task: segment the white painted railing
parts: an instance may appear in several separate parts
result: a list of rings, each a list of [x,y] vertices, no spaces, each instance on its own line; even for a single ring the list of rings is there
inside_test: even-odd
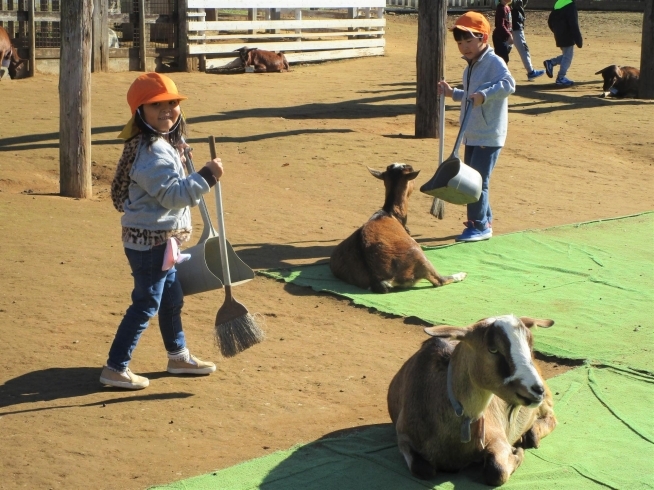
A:
[[[485,9],[494,8],[497,4],[496,0],[447,0],[448,7],[464,9]],[[386,0],[386,6],[391,7],[398,7],[418,9],[419,0]]]
[[[289,63],[380,55],[384,54],[385,41],[384,37],[386,21],[384,17],[385,0],[188,0],[188,53],[193,56],[200,56],[206,69],[233,67],[235,62],[234,51],[244,46],[255,47],[272,51],[284,51]],[[208,20],[207,10],[216,9],[211,18],[217,20]],[[233,15],[240,12],[240,18]]]

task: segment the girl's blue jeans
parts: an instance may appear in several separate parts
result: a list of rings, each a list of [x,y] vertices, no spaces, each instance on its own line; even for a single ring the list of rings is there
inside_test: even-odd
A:
[[[489,185],[490,177],[499,156],[502,147],[474,146],[465,145],[464,162],[479,172],[482,178],[482,192],[480,198],[477,202],[467,205],[467,217],[469,221],[473,222],[474,227],[479,230],[483,230],[491,226],[492,220],[492,213],[489,198]]]
[[[176,352],[186,347],[184,332],[182,328],[181,315],[183,304],[183,292],[180,284],[176,277],[176,271],[174,267],[167,271],[161,271],[166,244],[144,251],[138,251],[125,248],[125,253],[129,262],[134,280],[134,288],[132,294],[132,303],[128,308],[118,328],[108,356],[107,364],[110,368],[123,372],[127,367],[140,337],[154,315],[158,313],[158,321],[165,348],[169,352]]]

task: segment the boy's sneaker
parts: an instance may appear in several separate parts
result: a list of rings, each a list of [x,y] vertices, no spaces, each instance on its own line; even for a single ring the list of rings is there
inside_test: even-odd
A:
[[[545,70],[533,70],[527,74],[528,80],[528,81],[532,81],[541,76],[545,74]]]
[[[455,239],[458,242],[474,242],[478,241],[487,240],[492,237],[492,228],[489,227],[482,231],[477,229],[473,227],[467,227],[460,236]]]
[[[149,381],[147,378],[135,374],[128,368],[123,372],[118,372],[104,365],[100,378],[100,382],[105,385],[121,388],[134,390],[143,389],[149,386]]]
[[[216,367],[214,363],[201,360],[190,353],[187,359],[179,359],[177,360],[169,359],[167,368],[167,372],[174,374],[187,374],[204,375],[212,373],[216,371]]]
[[[556,82],[555,82],[557,86],[563,86],[568,87],[574,85],[573,81],[568,79],[564,76],[562,77],[557,77]]]
[[[554,66],[551,60],[545,60],[543,63],[545,70],[546,73],[549,78],[553,78],[553,68]]]

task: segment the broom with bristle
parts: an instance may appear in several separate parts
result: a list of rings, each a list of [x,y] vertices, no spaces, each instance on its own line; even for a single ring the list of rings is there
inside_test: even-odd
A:
[[[244,350],[264,340],[264,334],[254,317],[250,314],[246,308],[233,297],[227,252],[227,242],[225,234],[224,218],[223,213],[220,180],[215,184],[215,195],[218,223],[219,241],[225,293],[225,301],[217,313],[215,322],[216,338],[223,356],[232,357]],[[210,136],[209,141],[212,160],[216,158],[215,138]]]
[[[445,98],[444,94],[441,94],[439,100],[440,105],[439,124],[439,166],[443,161],[444,146],[445,112]],[[445,202],[438,198],[434,197],[430,211],[430,214],[441,220],[444,218],[445,210]]]

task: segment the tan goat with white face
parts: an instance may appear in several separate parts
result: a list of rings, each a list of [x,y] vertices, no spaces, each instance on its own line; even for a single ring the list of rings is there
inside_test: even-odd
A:
[[[395,163],[388,166],[384,172],[368,169],[373,176],[383,181],[385,188],[385,199],[383,207],[378,211],[365,223],[335,248],[330,258],[330,268],[334,276],[347,283],[379,293],[385,293],[394,287],[410,287],[420,280],[427,278],[435,287],[461,281],[466,277],[466,272],[461,272],[448,276],[441,276],[426,257],[420,246],[410,235],[406,226],[408,210],[408,199],[414,187],[414,179],[420,174],[410,166],[402,163]]]
[[[488,485],[502,485],[523,461],[524,449],[539,446],[541,438],[550,433],[556,425],[551,394],[533,362],[531,327],[550,327],[554,321],[509,315],[481,320],[468,328],[444,326],[424,328],[433,337],[424,342],[420,350],[403,365],[390,384],[388,394],[388,410],[396,429],[399,447],[413,476],[429,480],[439,471],[456,471],[476,461],[484,460],[484,478]]]

